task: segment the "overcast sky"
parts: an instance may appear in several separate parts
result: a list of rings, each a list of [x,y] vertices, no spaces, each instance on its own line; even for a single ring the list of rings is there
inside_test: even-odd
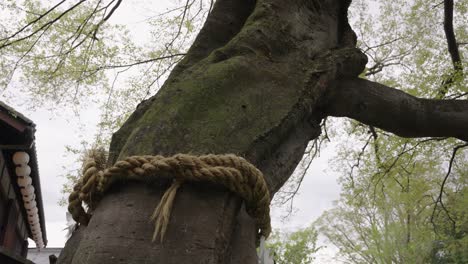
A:
[[[65,216],[66,208],[58,205],[58,201],[62,197],[61,190],[65,180],[63,176],[66,171],[66,167],[76,167],[82,165],[74,163],[75,157],[66,154],[65,146],[79,147],[82,141],[87,141],[91,142],[96,130],[96,125],[99,115],[98,110],[91,107],[83,110],[80,114],[80,118],[75,117],[70,110],[61,110],[54,113],[47,110],[51,106],[44,106],[44,109],[28,110],[28,104],[21,104],[13,99],[0,97],[0,100],[6,100],[13,107],[35,122],[36,126],[36,142],[45,214],[48,243],[48,247],[64,247],[66,233],[65,229],[66,223]],[[296,212],[285,221],[281,221],[281,217],[285,214],[278,208],[272,208],[273,227],[285,230],[293,230],[299,227],[304,227],[311,223],[325,210],[331,208],[333,200],[337,200],[339,193],[339,187],[337,183],[337,176],[328,169],[328,159],[332,157],[333,147],[322,150],[322,156],[314,161],[294,202]],[[134,37],[143,41],[148,37],[148,27],[142,22],[148,17],[162,11],[168,7],[167,0],[151,1],[147,0],[141,1],[135,1],[125,0],[114,15],[113,20],[128,25]],[[34,246],[34,242],[30,241],[30,246]],[[326,259],[326,250],[323,258]],[[323,263],[327,263],[324,259]]]
[[[53,116],[48,110],[39,110],[31,112],[21,106],[13,105],[16,109],[21,111],[36,123],[36,142],[40,176],[47,224],[48,247],[60,247],[64,245],[66,232],[62,230],[66,227],[65,214],[66,208],[58,205],[58,200],[62,197],[61,190],[65,180],[62,176],[65,172],[67,166],[81,166],[74,163],[74,158],[66,154],[65,145],[80,146],[81,141],[86,139],[86,135],[82,137],[83,132],[87,132],[88,140],[92,140],[97,113],[93,114],[92,110],[85,112],[81,119],[91,122],[86,125],[76,123],[69,115]],[[326,209],[331,207],[332,201],[338,198],[339,188],[336,179],[336,175],[330,172],[327,161],[333,154],[329,152],[334,148],[326,148],[322,153],[321,157],[315,159],[294,201],[296,212],[285,221],[281,220],[285,213],[278,208],[273,208],[272,214],[273,218],[273,227],[290,230],[306,226],[320,215]]]
[[[70,114],[63,113],[59,116],[54,116],[47,110],[41,110],[30,112],[25,107],[13,105],[36,123],[36,143],[44,205],[48,243],[48,247],[63,247],[66,240],[65,221],[66,208],[57,204],[62,196],[61,191],[65,180],[62,176],[65,172],[63,167],[72,166],[81,166],[75,163],[73,158],[66,154],[65,145],[79,146],[81,141],[87,138],[91,141],[97,119],[97,111],[89,110],[83,113],[81,120],[86,120],[87,124],[81,124],[73,119]],[[306,227],[320,216],[323,211],[332,207],[332,202],[339,197],[339,187],[337,183],[337,176],[328,169],[328,159],[332,157],[333,146],[323,150],[321,156],[314,161],[294,201],[295,213],[284,220],[285,213],[283,209],[272,207],[272,224],[273,228],[289,231],[302,227]],[[328,263],[334,251],[330,247],[319,252],[322,260],[315,263]],[[34,246],[34,242],[30,241],[30,246]],[[84,132],[85,136],[81,137]]]

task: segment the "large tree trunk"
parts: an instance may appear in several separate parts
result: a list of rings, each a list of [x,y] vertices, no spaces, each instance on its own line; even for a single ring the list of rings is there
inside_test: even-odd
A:
[[[218,0],[204,27],[185,58],[174,70],[159,93],[141,104],[118,132],[114,134],[110,149],[109,165],[130,155],[156,154],[169,155],[180,153],[203,154],[213,153],[218,154],[233,153],[244,157],[259,168],[264,174],[272,195],[284,184],[301,158],[308,142],[320,134],[319,123],[326,114],[347,115],[338,109],[323,106],[335,99],[327,89],[337,88],[336,80],[356,77],[364,68],[367,59],[355,46],[355,36],[347,21],[347,10],[350,0]],[[148,219],[169,183],[162,181],[154,185],[132,182],[115,185],[107,193],[94,212],[88,226],[79,233],[80,237],[65,246],[77,249],[60,257],[62,263],[256,263],[255,238],[255,223],[246,213],[241,200],[235,194],[208,183],[185,183],[177,194],[168,230],[163,243],[151,242],[154,225]]]

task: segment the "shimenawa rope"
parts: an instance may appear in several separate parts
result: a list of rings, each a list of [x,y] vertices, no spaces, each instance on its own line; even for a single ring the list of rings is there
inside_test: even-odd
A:
[[[117,162],[112,167],[106,168],[105,163],[106,158],[104,152],[93,152],[84,163],[83,174],[70,195],[68,209],[74,220],[83,225],[87,225],[93,211],[109,186],[116,181],[130,179],[142,181],[150,181],[158,177],[173,177],[174,181],[164,194],[151,217],[155,222],[155,229],[153,235],[153,242],[159,234],[162,243],[169,222],[172,206],[177,190],[183,182],[210,182],[223,185],[231,191],[237,194],[244,200],[248,214],[255,219],[258,231],[257,240],[262,236],[267,237],[271,231],[269,211],[270,195],[262,173],[253,165],[241,157],[232,154],[220,155],[208,155],[198,156],[179,154],[170,157],[156,156],[132,156]],[[87,213],[82,206],[83,201],[89,208]]]

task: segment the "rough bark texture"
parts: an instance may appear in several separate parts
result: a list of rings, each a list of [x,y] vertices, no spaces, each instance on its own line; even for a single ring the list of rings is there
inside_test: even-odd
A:
[[[454,137],[463,140],[468,141],[468,100],[438,100],[417,98],[401,91],[381,84],[357,78],[352,79],[345,79],[336,81],[334,89],[330,89],[328,94],[329,98],[322,101],[327,104],[325,111],[327,115],[336,116],[344,116],[349,117],[369,125],[375,126],[403,137]]]
[[[61,252],[57,263],[72,263],[76,250],[77,246],[78,247],[83,236],[84,231],[87,229],[83,226],[79,226],[73,233],[72,237],[67,241],[64,248]]]
[[[194,154],[217,153],[234,153],[245,157],[263,171],[272,193],[278,190],[287,179],[301,158],[308,141],[318,135],[321,116],[313,110],[330,82],[338,76],[356,76],[365,64],[365,57],[354,49],[355,37],[347,22],[348,1],[283,1],[219,0],[200,34],[184,60],[178,65],[157,95],[142,103],[121,129],[113,136],[109,164],[129,155],[190,153]],[[107,194],[96,210],[83,236],[71,263],[142,263],[146,262],[169,263],[256,263],[254,224],[242,208],[242,202],[233,194],[209,184],[201,185],[185,184],[177,195],[168,232],[164,244],[150,242],[153,227],[148,219],[167,184],[161,183],[152,187],[139,184],[126,184]]]
[[[272,195],[284,184],[301,158],[308,141],[318,136],[320,120],[333,108],[325,107],[323,102],[346,101],[330,95],[330,89],[337,89],[336,80],[355,78],[364,68],[367,59],[355,46],[356,38],[347,21],[347,9],[350,1],[334,0],[218,0],[203,29],[185,58],[174,70],[159,93],[141,104],[118,132],[114,134],[110,149],[109,164],[130,155],[190,153],[195,154],[220,153],[234,153],[245,157],[263,172]],[[232,263],[255,264],[256,260],[254,223],[246,213],[241,200],[234,194],[211,184],[184,184],[176,197],[170,225],[163,244],[150,242],[154,226],[149,221],[149,217],[169,183],[161,181],[149,186],[139,183],[123,183],[108,192],[95,211],[87,228],[73,237],[82,236],[78,242],[67,245],[67,252],[60,263]],[[71,246],[77,251],[68,250]]]

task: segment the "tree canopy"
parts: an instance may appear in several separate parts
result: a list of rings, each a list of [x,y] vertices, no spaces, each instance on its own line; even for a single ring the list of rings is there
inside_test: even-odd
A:
[[[342,194],[334,209],[324,213],[317,223],[320,232],[339,249],[340,259],[356,263],[465,263],[468,257],[463,253],[467,251],[466,236],[466,197],[467,161],[466,142],[445,138],[403,139],[371,126],[348,122],[334,131],[339,135],[354,135],[342,142],[333,166],[341,176]],[[364,15],[368,1],[355,1],[356,9],[351,9],[356,19],[353,27],[357,32],[361,49],[365,51],[371,61],[362,76],[389,85],[395,86],[411,94],[429,98],[466,98],[466,77],[463,72],[464,61],[460,55],[466,53],[465,40],[467,36],[466,3],[446,1],[432,5],[422,1],[404,2],[393,1],[379,4],[379,11],[373,16]]]

